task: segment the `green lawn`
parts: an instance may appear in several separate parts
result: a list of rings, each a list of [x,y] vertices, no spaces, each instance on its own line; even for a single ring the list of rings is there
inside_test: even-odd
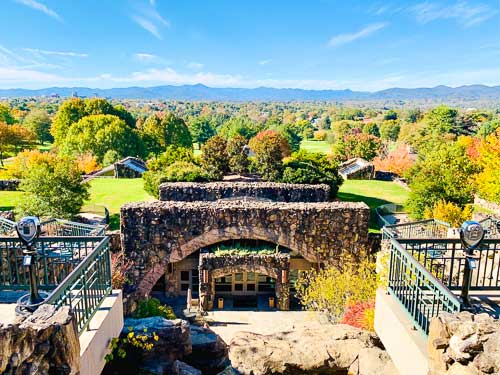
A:
[[[309,152],[315,152],[329,154],[332,152],[332,145],[324,141],[307,140],[303,140],[301,143],[300,148],[305,150]]]
[[[374,217],[374,211],[376,207],[388,203],[402,204],[408,199],[408,191],[395,183],[389,181],[367,180],[345,180],[340,189],[338,195],[338,199],[345,201],[363,201],[370,207],[372,215],[371,214],[370,229],[375,232],[379,229]]]
[[[124,179],[103,178],[90,181],[90,198],[85,205],[97,205],[104,206],[109,210],[111,221],[110,225],[111,229],[117,229],[119,220],[119,215],[120,207],[126,203],[135,202],[153,199],[149,194],[143,190],[143,179]],[[0,191],[0,210],[9,210],[15,208],[22,197],[23,192]]]

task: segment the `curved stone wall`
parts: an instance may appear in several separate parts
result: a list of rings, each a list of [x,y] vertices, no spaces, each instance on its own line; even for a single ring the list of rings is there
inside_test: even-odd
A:
[[[170,262],[179,261],[201,248],[229,239],[260,239],[284,246],[299,254],[312,263],[336,262],[342,252],[358,253],[368,242],[369,207],[363,203],[338,202],[294,203],[251,201],[179,202],[152,201],[125,205],[121,210],[122,247],[127,257],[135,263],[130,278],[133,285],[137,286],[139,297],[148,294],[158,279],[164,274],[166,265]]]
[[[324,184],[314,185],[290,184],[266,182],[225,182],[203,183],[177,182],[179,183],[165,183],[160,185],[159,194],[161,201],[215,201],[221,199],[244,197],[258,198],[281,202],[318,202],[329,201],[330,186]]]

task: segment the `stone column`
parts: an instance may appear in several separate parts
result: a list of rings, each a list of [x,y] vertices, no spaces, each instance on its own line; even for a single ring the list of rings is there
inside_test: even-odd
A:
[[[211,284],[210,279],[210,271],[205,269],[200,269],[199,294],[199,309],[201,313],[206,312],[210,310],[211,301],[213,300]]]
[[[276,280],[276,286],[277,308],[283,311],[288,311],[290,307],[290,293],[289,288],[290,290],[289,275],[289,270],[283,269],[280,274]]]

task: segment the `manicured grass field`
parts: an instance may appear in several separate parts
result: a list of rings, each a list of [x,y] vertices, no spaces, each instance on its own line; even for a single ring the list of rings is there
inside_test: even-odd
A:
[[[329,154],[332,152],[332,145],[324,141],[307,140],[303,140],[301,143],[300,148],[310,152],[315,152]]]
[[[142,201],[153,199],[143,188],[143,179],[124,179],[102,178],[90,181],[90,198],[85,205],[95,205],[104,206],[109,210],[111,222],[110,225],[111,229],[118,229],[120,207],[126,203]],[[0,191],[0,210],[9,210],[16,207],[23,194],[22,192]]]
[[[374,212],[375,208],[381,205],[389,203],[402,204],[408,199],[408,191],[402,187],[390,181],[368,180],[346,180],[339,189],[338,198],[343,201],[360,201],[364,202],[370,207],[372,215],[371,214],[370,228],[373,232],[379,229],[374,217]]]

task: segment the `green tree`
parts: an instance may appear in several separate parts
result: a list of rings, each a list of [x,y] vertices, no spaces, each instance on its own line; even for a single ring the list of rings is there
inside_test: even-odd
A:
[[[20,202],[19,210],[22,215],[33,215],[45,218],[53,217],[60,218],[71,218],[79,212],[85,200],[89,199],[88,184],[81,184],[81,173],[76,164],[72,159],[65,157],[56,157],[51,163],[43,162],[32,164],[24,175],[19,186],[20,190],[25,192],[25,198]]]
[[[189,122],[189,128],[193,141],[198,143],[200,145],[204,144],[207,140],[216,135],[215,130],[209,118],[207,117],[196,117]]]
[[[246,138],[240,135],[238,135],[228,140],[227,145],[227,150],[229,161],[229,166],[232,173],[242,174],[248,172],[249,162],[248,155],[248,151],[244,148],[247,146],[247,142]]]
[[[227,151],[227,143],[225,139],[220,136],[214,136],[207,141],[202,147],[201,165],[202,165],[208,173],[211,180],[221,180],[225,174],[229,171],[229,157]]]
[[[480,127],[477,133],[477,135],[481,137],[485,137],[496,132],[496,130],[500,128],[500,118],[497,118],[490,120],[483,123]]]
[[[99,163],[102,163],[104,156],[109,150],[113,150],[117,152],[120,158],[128,156],[141,156],[143,152],[141,141],[135,131],[129,128],[125,122],[116,116],[112,115],[90,115],[83,118],[75,124],[71,126],[65,138],[64,142],[61,146],[61,150],[68,155],[77,155],[91,152],[97,159]]]
[[[338,173],[338,165],[332,160],[322,153],[311,153],[304,150],[300,150],[284,161],[284,169],[281,181],[286,183],[307,184],[326,184],[330,186],[330,197],[334,199],[343,180]]]
[[[473,193],[474,187],[472,183],[472,176],[477,170],[466,154],[465,147],[457,143],[444,143],[438,144],[432,149],[428,150],[423,154],[419,154],[419,159],[409,170],[406,175],[411,191],[407,205],[412,215],[416,218],[422,218],[426,209],[431,209],[440,201],[452,202],[462,207],[473,200]]]
[[[385,120],[383,121],[392,120],[397,120],[398,118],[398,114],[393,110],[388,110],[384,115],[383,119]]]
[[[429,132],[438,134],[449,133],[453,132],[456,128],[456,123],[458,111],[449,107],[444,105],[441,105],[428,112],[424,119],[427,125]]]
[[[156,155],[164,151],[170,145],[185,147],[192,147],[192,138],[189,129],[183,120],[175,115],[171,112],[168,112],[161,118],[156,115],[149,116],[140,129],[147,151]]]
[[[9,125],[11,125],[15,123],[15,120],[12,114],[8,105],[3,105],[5,104],[0,103],[0,123],[5,123]]]
[[[422,111],[419,109],[410,109],[407,114],[406,119],[407,122],[411,123],[415,123],[421,120],[423,117]]]
[[[52,122],[46,111],[40,110],[33,110],[26,116],[22,124],[33,133],[41,144],[53,141],[53,137],[50,133],[50,130]]]
[[[333,150],[335,157],[342,161],[358,157],[370,161],[376,157],[381,148],[381,140],[373,135],[365,134],[352,134],[346,136],[335,144]]]
[[[365,124],[362,129],[362,132],[365,134],[374,135],[372,136],[380,137],[380,132],[379,128],[377,124],[373,122],[372,122]]]
[[[11,151],[17,152],[23,147],[30,147],[34,140],[34,136],[29,130],[22,126],[17,124],[11,125],[4,123],[0,122],[0,165],[4,166],[3,165],[3,160],[6,152]]]
[[[85,103],[82,99],[78,98],[71,98],[63,103],[59,108],[53,121],[51,129],[51,133],[53,137],[56,144],[61,144],[64,140],[72,124],[77,122],[86,115]]]
[[[218,134],[227,139],[232,138],[237,135],[240,135],[244,137],[248,140],[257,134],[259,127],[254,124],[251,120],[245,117],[234,117],[223,123],[223,124],[218,130]]]
[[[390,141],[397,141],[401,128],[399,121],[389,120],[383,122],[380,128],[380,136],[383,140]]]
[[[281,178],[283,170],[282,158],[290,155],[290,147],[287,140],[279,133],[273,130],[267,130],[259,133],[249,141],[249,146],[255,153],[254,164],[257,171],[261,174],[263,179],[269,181],[279,181]]]

